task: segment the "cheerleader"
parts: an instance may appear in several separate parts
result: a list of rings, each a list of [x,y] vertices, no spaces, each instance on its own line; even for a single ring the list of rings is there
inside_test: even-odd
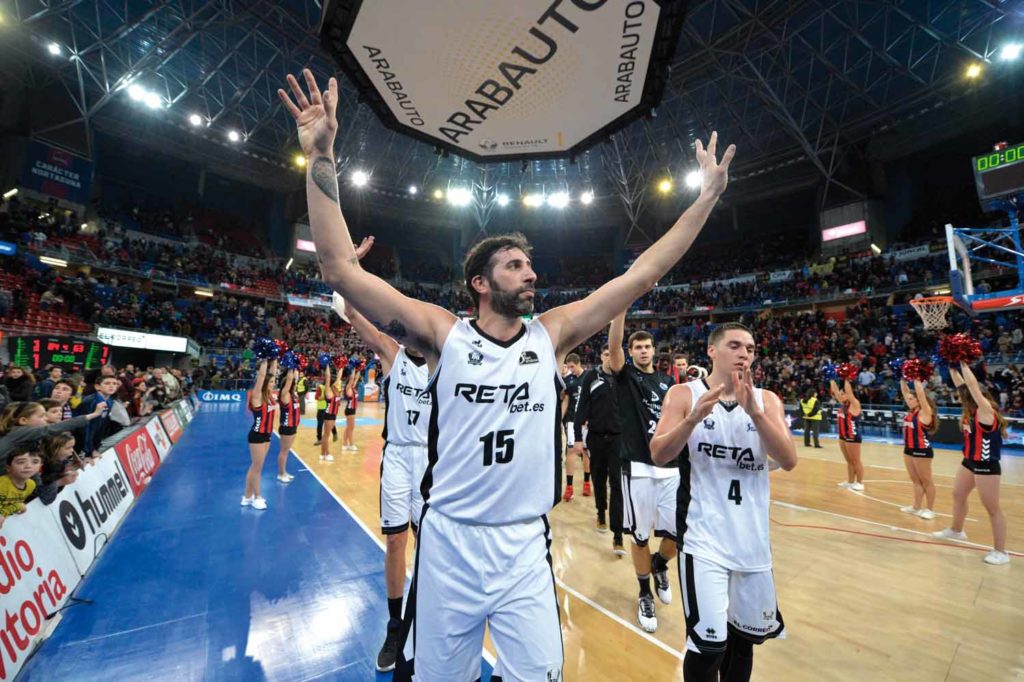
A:
[[[280,410],[280,416],[278,432],[280,439],[280,448],[278,460],[278,466],[279,472],[277,478],[281,483],[289,483],[295,478],[287,472],[286,466],[291,447],[295,439],[300,417],[300,395],[296,389],[295,382],[299,370],[291,369],[286,372],[278,398]]]
[[[994,547],[984,558],[985,562],[992,565],[1008,564],[1010,559],[1006,549],[1006,520],[999,503],[999,490],[1001,475],[1001,445],[1007,433],[1007,423],[996,402],[987,389],[981,387],[968,364],[961,361],[960,370],[950,367],[950,373],[962,404],[961,428],[964,440],[962,465],[957,471],[953,487],[953,518],[951,527],[933,534],[939,539],[967,540],[963,528],[968,508],[968,498],[972,489],[977,488],[981,500],[990,518]]]
[[[257,375],[247,399],[249,410],[253,413],[254,422],[248,433],[248,440],[251,459],[251,465],[246,475],[245,494],[240,502],[242,507],[250,506],[258,510],[265,510],[267,506],[266,501],[260,494],[260,477],[274,427],[274,416],[278,406],[272,395],[272,386],[276,376],[277,363],[276,359],[271,361],[261,360],[258,365]]]
[[[849,380],[844,380],[844,387],[841,391],[834,380],[830,380],[830,392],[833,398],[841,404],[838,421],[839,446],[847,465],[847,481],[837,484],[841,487],[856,491],[864,491],[863,481],[864,469],[861,459],[861,447],[862,439],[860,423],[861,405]]]
[[[330,453],[330,440],[325,436],[334,430],[336,420],[343,398],[343,390],[341,378],[332,383],[330,363],[325,363],[324,374],[323,394],[326,405],[324,417],[324,435],[321,439],[321,461],[333,462],[334,458]]]
[[[358,384],[360,373],[357,367],[347,368],[347,376],[343,374],[345,401],[346,399],[344,412],[346,419],[346,425],[343,437],[343,450],[354,451],[359,450],[354,443],[354,436],[355,416],[358,403]]]
[[[925,392],[924,383],[920,381],[914,381],[913,392],[905,380],[901,379],[900,390],[909,411],[904,419],[904,463],[913,486],[914,501],[912,506],[901,507],[899,511],[916,515],[927,520],[934,519],[935,487],[932,476],[933,449],[928,437],[936,432],[938,427],[937,408],[933,398]]]

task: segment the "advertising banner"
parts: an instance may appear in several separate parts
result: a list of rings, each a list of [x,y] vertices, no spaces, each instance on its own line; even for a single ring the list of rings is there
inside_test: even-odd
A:
[[[172,444],[179,440],[182,433],[182,427],[177,415],[173,409],[167,409],[159,413],[160,419],[166,432],[171,440]]]
[[[931,256],[929,245],[925,244],[909,248],[898,250],[891,253],[892,258],[898,262],[909,261]]]
[[[26,513],[8,517],[0,531],[0,614],[3,619],[0,652],[0,680],[13,680],[42,636],[47,615],[54,613],[64,604],[81,579],[74,560],[51,513],[38,500],[29,504]]]
[[[160,457],[161,461],[163,461],[171,448],[171,442],[161,423],[161,421],[158,417],[154,417],[146,423],[145,427]]]
[[[104,544],[108,541],[130,508],[135,497],[116,453],[112,449],[106,451],[98,462],[87,466],[80,473],[75,483],[64,488],[53,503],[46,508],[61,530],[66,544],[77,566],[79,573],[84,576]]]
[[[186,412],[183,401],[177,401],[172,405],[172,409],[174,412],[182,429],[187,425],[189,418]]]
[[[240,405],[245,402],[245,391],[203,390],[202,390],[198,392],[198,399],[203,402],[228,403],[236,403]]]
[[[25,164],[21,180],[21,184],[24,188],[73,203],[84,205],[89,202],[94,165],[92,161],[33,139],[26,150]]]
[[[140,495],[160,465],[160,458],[155,446],[145,428],[140,428],[113,446],[115,451],[126,475],[132,491],[136,497]]]

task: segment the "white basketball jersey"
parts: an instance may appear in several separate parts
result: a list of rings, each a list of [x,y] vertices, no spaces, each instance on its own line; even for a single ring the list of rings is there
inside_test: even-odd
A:
[[[436,511],[464,523],[490,525],[514,523],[535,519],[549,512],[561,494],[561,450],[560,399],[564,386],[558,370],[551,340],[542,324],[536,318],[525,323],[520,333],[504,343],[480,332],[473,321],[459,320],[448,335],[428,388],[433,406],[428,434],[429,464],[422,483],[423,501]]]
[[[708,417],[694,429],[679,459],[681,478],[677,502],[677,530],[685,552],[738,571],[762,571],[771,569],[772,562],[769,535],[769,519],[770,487],[767,458],[754,423],[740,405],[728,407],[719,402]],[[693,406],[708,389],[706,379],[685,384],[691,391]],[[763,408],[762,389],[755,390],[756,403]]]
[[[415,364],[408,355],[404,346],[400,346],[389,371],[383,382],[386,403],[384,431],[382,435],[385,441],[394,445],[427,445],[427,427],[430,418],[431,402],[427,387],[429,373],[425,360],[419,365]]]

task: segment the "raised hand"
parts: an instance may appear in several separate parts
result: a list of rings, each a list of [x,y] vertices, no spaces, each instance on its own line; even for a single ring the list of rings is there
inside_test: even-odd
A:
[[[374,236],[370,236],[362,239],[361,243],[359,245],[355,250],[356,256],[360,261],[370,250],[374,243]]]
[[[696,158],[701,168],[702,180],[701,194],[715,198],[719,197],[726,189],[728,182],[728,169],[736,151],[735,145],[729,145],[719,162],[716,157],[718,136],[716,131],[711,134],[706,151],[700,139],[696,140]]]
[[[757,403],[755,396],[755,390],[752,380],[752,374],[750,368],[744,370],[732,372],[732,383],[737,402],[744,410],[748,415],[753,416],[760,414],[763,410]]]
[[[694,422],[699,422],[710,415],[724,390],[726,384],[720,384],[704,393],[695,405],[694,405],[689,417]]]
[[[286,108],[296,121],[299,143],[306,156],[331,154],[338,126],[336,115],[338,96],[338,87],[336,78],[330,78],[327,91],[321,92],[310,69],[304,69],[303,73],[309,93],[309,97],[304,93],[296,78],[290,74],[286,78],[295,101],[282,89],[278,89],[279,97]]]

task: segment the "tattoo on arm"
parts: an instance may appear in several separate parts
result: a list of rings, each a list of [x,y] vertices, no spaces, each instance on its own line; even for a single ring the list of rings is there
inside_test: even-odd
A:
[[[338,202],[339,199],[337,177],[334,164],[328,157],[320,156],[315,159],[311,167],[311,175],[312,179],[319,189],[334,202]]]

